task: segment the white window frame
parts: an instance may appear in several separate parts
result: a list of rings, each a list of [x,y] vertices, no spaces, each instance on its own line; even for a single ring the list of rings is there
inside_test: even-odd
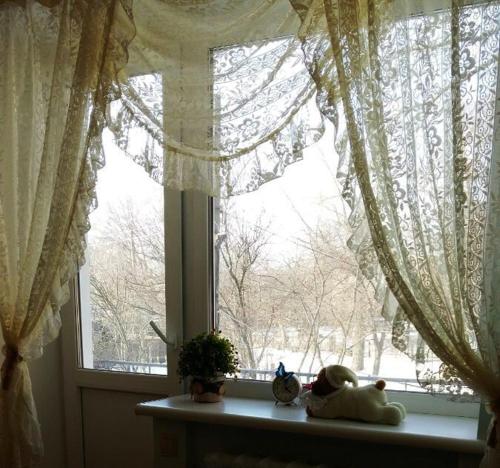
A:
[[[161,375],[100,370],[91,368],[92,363],[86,362],[85,350],[88,354],[91,341],[90,299],[86,305],[80,304],[81,298],[80,283],[89,282],[83,275],[88,274],[88,269],[84,266],[81,270],[72,290],[71,299],[67,306],[72,312],[68,314],[71,318],[63,329],[63,348],[65,357],[64,372],[69,378],[70,386],[75,385],[76,389],[89,388],[154,394],[162,396],[178,394],[184,392],[184,386],[178,381],[177,366],[179,347],[183,339],[183,207],[186,196],[181,192],[163,187],[164,204],[165,274],[165,280],[167,337],[173,344],[166,346],[167,364],[167,376]],[[165,125],[169,134],[182,138],[182,130],[179,126],[175,127],[174,123],[165,118]],[[69,389],[66,396],[67,401],[77,403],[74,390]],[[163,96],[165,108],[168,92],[165,80]]]
[[[182,340],[182,194],[176,191],[164,189],[165,235],[165,255],[167,260],[165,264],[166,290],[166,310],[167,322],[167,328],[168,338],[173,344],[166,347],[168,375],[162,375],[101,370],[91,368],[92,363],[86,362],[85,347],[91,346],[91,330],[88,326],[90,319],[90,303],[80,303],[81,283],[88,280],[83,275],[88,275],[88,271],[85,267],[81,269],[79,277],[75,283],[72,296],[73,308],[77,312],[74,327],[76,331],[74,345],[76,349],[75,357],[76,367],[74,376],[77,387],[151,393],[160,395],[169,394],[177,394],[182,391],[177,374],[178,346]],[[83,333],[83,326],[87,326],[87,330]]]
[[[213,300],[214,296],[213,259],[213,236],[211,220],[212,206],[213,200],[207,195],[197,192],[185,192],[190,204],[183,209],[184,242],[189,248],[185,250],[184,265],[185,269],[184,284],[184,298],[197,298],[191,304],[185,303],[183,320],[184,330],[189,332],[184,334],[184,340],[189,339],[199,333],[212,329],[214,319]],[[450,395],[433,395],[421,392],[387,390],[389,400],[398,401],[404,404],[408,412],[415,413],[478,418],[481,403],[453,400]],[[273,399],[270,382],[247,379],[235,379],[227,381],[227,391],[231,396],[264,399]],[[206,50],[202,53],[198,51],[199,58],[208,64],[212,61],[207,59],[212,49],[222,46],[219,44],[207,44]],[[235,39],[234,44],[238,44],[239,40]],[[190,136],[196,140],[196,135]],[[230,44],[223,44],[224,48]]]
[[[181,192],[165,189],[166,287],[166,309],[168,330],[174,330],[179,343],[190,339],[200,333],[212,329],[214,316],[213,303],[214,294],[213,287],[212,198],[202,193],[193,191]],[[176,372],[178,353],[177,347],[169,346],[167,353],[168,376],[111,372],[81,368],[82,358],[78,336],[80,326],[71,312],[64,315],[73,318],[65,323],[63,331],[64,367],[65,377],[65,394],[68,401],[77,402],[79,398],[70,382],[74,380],[77,388],[96,388],[110,390],[150,393],[164,396],[177,394],[187,390],[186,384],[180,385]],[[478,417],[480,403],[451,401],[448,395],[433,396],[425,393],[388,390],[388,399],[402,402],[410,412],[450,416]],[[227,381],[228,393],[233,396],[272,399],[271,383],[246,379]],[[188,143],[197,139],[198,135],[186,135],[179,122],[179,128],[169,128],[169,133]],[[197,51],[200,60],[207,64],[207,73],[211,73],[208,57],[211,49],[222,46],[219,44],[207,44],[206,50]],[[73,293],[71,302],[65,307],[73,312],[78,309],[78,295]],[[200,99],[211,99],[211,96],[200,96]],[[178,55],[182,64],[182,49]],[[192,60],[193,50],[187,50]],[[236,37],[233,44],[239,44]]]

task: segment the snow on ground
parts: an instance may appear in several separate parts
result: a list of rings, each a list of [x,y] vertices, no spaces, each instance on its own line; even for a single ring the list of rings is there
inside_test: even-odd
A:
[[[272,348],[267,348],[260,366],[261,374],[257,370],[257,375],[247,372],[242,373],[241,377],[245,378],[252,377],[262,380],[272,380],[275,371],[280,362],[284,363],[287,371],[293,371],[302,374],[313,374],[311,375],[300,375],[303,382],[311,381],[324,365],[340,364],[350,367],[352,363],[352,356],[347,356],[339,363],[339,357],[332,354],[322,353],[323,365],[317,357],[311,362],[311,358],[305,360],[298,372],[303,356],[303,352],[295,352],[287,350]],[[415,364],[408,356],[394,350],[385,353],[382,357],[379,376],[371,376],[374,358],[366,356],[364,360],[364,368],[356,371],[361,384],[366,384],[381,378],[386,379],[388,389],[396,390],[423,391],[416,380]],[[439,366],[439,361],[435,360],[435,367]],[[260,350],[256,350],[257,355]]]

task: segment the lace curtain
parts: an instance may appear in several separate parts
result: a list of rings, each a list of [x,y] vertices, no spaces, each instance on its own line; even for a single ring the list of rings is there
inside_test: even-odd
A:
[[[134,7],[137,34],[129,49],[128,79],[122,82],[122,98],[110,108],[110,119],[119,145],[157,180],[173,188],[196,188],[216,196],[229,196],[253,189],[282,174],[287,165],[301,158],[301,149],[320,138],[323,126],[315,105],[336,127],[335,148],[340,157],[338,176],[343,183],[343,195],[351,207],[351,243],[363,272],[375,286],[386,317],[394,322],[393,343],[405,351],[410,327],[415,327],[429,348],[444,362],[437,375],[427,371],[424,345],[412,356],[422,365],[420,376],[431,389],[440,386],[461,394],[463,383],[494,403],[500,396],[499,368],[500,314],[494,283],[498,282],[498,153],[494,136],[497,94],[500,16],[498,2],[460,1],[290,0],[297,17],[286,2],[169,1],[137,0]]]
[[[2,373],[0,453],[8,466],[32,466],[40,455],[41,444],[25,361],[40,355],[43,346],[58,333],[58,309],[67,297],[67,281],[82,261],[89,209],[93,208],[95,172],[102,164],[100,133],[105,125],[114,133],[118,146],[159,182],[176,189],[198,189],[215,196],[228,196],[257,189],[260,185],[282,175],[287,165],[301,159],[302,150],[322,137],[324,117],[336,126],[335,148],[340,157],[339,174],[351,212],[352,237],[350,243],[366,276],[371,279],[400,331],[414,325],[433,351],[467,384],[493,403],[492,409],[498,412],[500,331],[499,262],[499,183],[498,149],[493,133],[496,123],[500,15],[498,2],[457,1],[421,2],[380,0],[139,0],[43,0],[0,1],[0,86],[2,111],[0,117],[0,187],[0,322],[7,347]],[[395,337],[404,349],[404,332]]]
[[[197,2],[182,0],[134,0],[134,16],[137,33],[129,48],[129,59],[126,69],[127,76],[120,83],[121,97],[110,107],[109,121],[119,147],[143,167],[156,180],[173,188],[202,190],[211,195],[223,197],[254,190],[264,183],[282,175],[285,167],[302,157],[302,149],[317,141],[323,133],[323,120],[315,102],[316,87],[303,63],[301,45],[296,35],[300,22],[288,1],[208,0]]]
[[[319,101],[324,113],[338,126],[339,115],[345,116],[346,127],[338,133],[338,144],[345,149],[344,158],[350,157],[346,175],[346,190],[359,214],[358,228],[362,234],[365,218],[373,241],[371,251],[376,253],[381,270],[399,306],[433,351],[448,367],[451,376],[456,375],[490,402],[490,408],[500,419],[500,304],[498,292],[500,281],[500,153],[493,129],[498,128],[498,86],[500,27],[500,6],[498,2],[473,2],[443,1],[429,10],[411,11],[412,2],[326,0],[298,1],[293,2],[302,20],[300,35],[304,42],[304,52],[319,90]],[[493,422],[483,466],[498,466],[500,428]],[[376,268],[368,273],[376,275]]]
[[[95,203],[94,189],[96,170],[104,163],[100,152],[100,136],[106,104],[112,98],[115,73],[125,55],[124,47],[128,39],[126,2],[69,0],[36,2],[28,0],[21,2],[0,1],[0,159],[0,324],[5,344],[0,397],[0,466],[12,468],[37,466],[42,452],[41,436],[26,361],[39,357],[45,345],[57,336],[60,326],[59,309],[69,296],[68,282],[83,262],[85,233],[88,229],[88,213]]]

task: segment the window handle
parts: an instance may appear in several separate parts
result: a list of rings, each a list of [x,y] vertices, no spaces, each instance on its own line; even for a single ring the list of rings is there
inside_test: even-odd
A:
[[[174,348],[174,349],[178,349],[178,344],[177,335],[176,337],[175,335],[173,340],[169,340],[166,335],[162,332],[156,323],[152,320],[149,323],[149,324],[162,341],[168,346],[170,346]]]

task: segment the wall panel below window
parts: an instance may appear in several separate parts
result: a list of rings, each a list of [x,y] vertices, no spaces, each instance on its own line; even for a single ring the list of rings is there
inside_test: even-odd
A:
[[[84,434],[85,468],[141,468],[153,466],[153,430],[151,418],[137,417],[134,412],[135,405],[142,401],[157,399],[158,395],[141,394],[91,389],[82,389],[82,401]]]

